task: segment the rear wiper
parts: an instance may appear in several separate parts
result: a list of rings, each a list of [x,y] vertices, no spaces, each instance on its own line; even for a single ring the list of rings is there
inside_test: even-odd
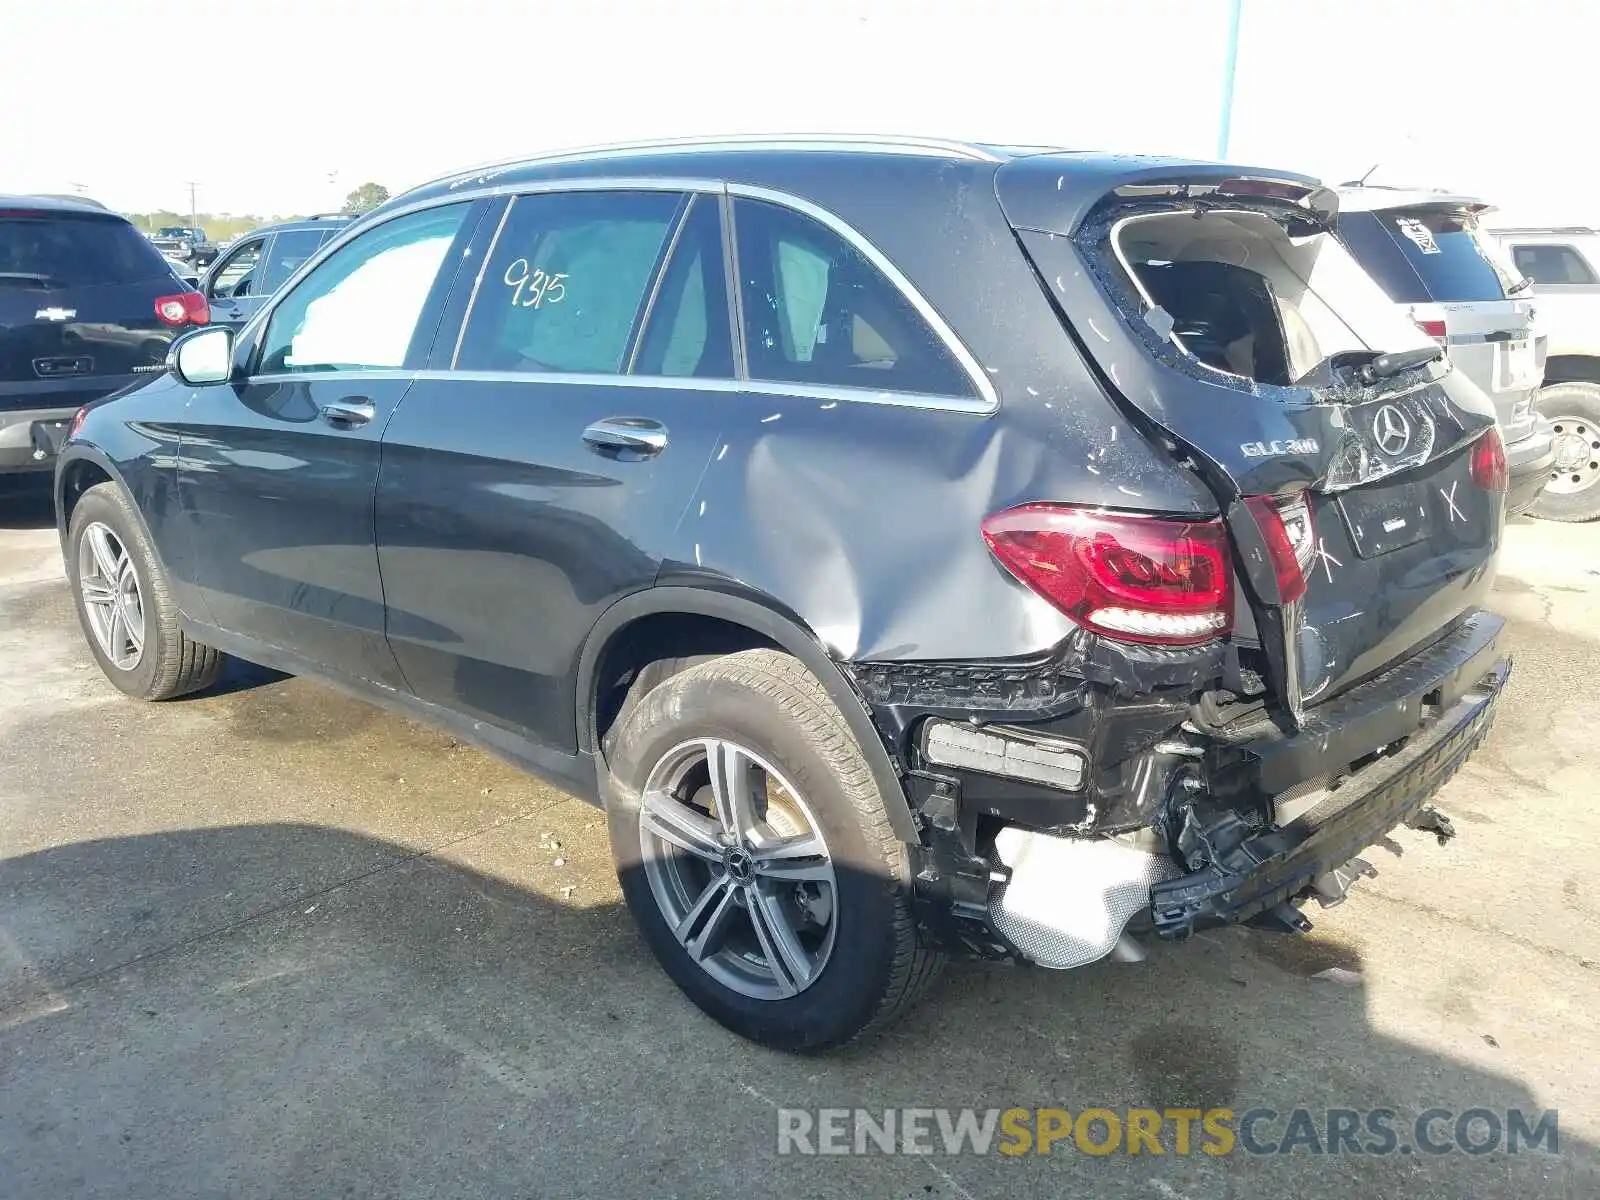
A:
[[[1389,378],[1433,361],[1443,356],[1443,348],[1435,346],[1380,354],[1359,369],[1358,376],[1362,383],[1369,384],[1381,379]]]
[[[1506,290],[1506,295],[1508,298],[1517,294],[1527,289],[1533,285],[1536,281],[1530,276],[1523,276],[1517,281],[1509,286]]]

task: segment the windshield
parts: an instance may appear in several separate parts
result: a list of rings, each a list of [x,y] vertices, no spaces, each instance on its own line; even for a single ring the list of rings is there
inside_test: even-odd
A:
[[[1475,214],[1459,208],[1419,207],[1341,214],[1337,232],[1362,265],[1397,303],[1453,303],[1503,300],[1521,277],[1496,240],[1479,228]]]
[[[1352,352],[1388,352],[1426,347],[1433,344],[1379,289],[1335,237],[1327,233],[1291,234],[1272,214],[1243,210],[1204,212],[1184,210],[1134,215],[1116,222],[1112,235],[1117,256],[1145,301],[1144,320],[1204,369],[1262,383],[1290,385],[1300,381],[1331,357]]]
[[[88,215],[40,214],[36,216],[0,217],[0,276],[48,287],[117,284],[171,276],[170,264],[130,225],[118,218]]]

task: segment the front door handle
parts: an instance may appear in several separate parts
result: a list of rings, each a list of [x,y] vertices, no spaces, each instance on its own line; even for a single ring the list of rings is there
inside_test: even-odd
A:
[[[375,406],[364,398],[354,397],[344,400],[334,401],[322,406],[320,410],[321,417],[329,424],[337,428],[352,428],[369,423],[375,417]]]
[[[655,420],[639,417],[612,417],[592,423],[583,431],[583,440],[596,451],[613,453],[622,452],[649,458],[660,453],[667,446],[668,432],[665,426]]]

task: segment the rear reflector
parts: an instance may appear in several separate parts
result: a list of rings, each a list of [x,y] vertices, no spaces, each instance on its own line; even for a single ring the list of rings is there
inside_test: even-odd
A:
[[[1102,634],[1130,641],[1161,644],[1191,644],[1216,638],[1231,628],[1232,584],[1228,540],[1222,521],[1183,521],[1112,513],[1063,505],[1029,504],[995,514],[983,521],[983,537],[999,561],[1020,581],[1077,622]]]
[[[1502,440],[1497,427],[1490,427],[1472,447],[1470,466],[1472,480],[1477,486],[1492,492],[1505,492],[1509,483],[1509,473]]]
[[[1315,539],[1310,508],[1304,492],[1285,497],[1259,496],[1245,497],[1245,503],[1256,519],[1273,564],[1281,603],[1289,604],[1306,594],[1309,566],[1315,555]]]
[[[209,306],[204,296],[195,290],[159,297],[155,301],[155,313],[159,320],[171,327],[180,327],[186,324],[205,325],[209,320]]]
[[[1439,342],[1443,343],[1447,337],[1447,329],[1446,322],[1441,320],[1419,320],[1415,322],[1418,328],[1427,335]]]
[[[1056,739],[1004,727],[975,728],[968,725],[936,719],[926,722],[922,743],[923,756],[929,763],[968,769],[994,775],[1022,779],[1065,790],[1077,790],[1083,783],[1086,757],[1080,748]]]

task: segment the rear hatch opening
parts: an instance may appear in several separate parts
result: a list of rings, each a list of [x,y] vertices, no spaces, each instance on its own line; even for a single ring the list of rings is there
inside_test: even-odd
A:
[[[1236,621],[1235,645],[1249,645],[1244,630],[1253,625],[1265,663],[1269,695],[1290,729],[1304,725],[1309,707],[1332,699],[1441,637],[1475,611],[1486,598],[1501,530],[1502,497],[1488,463],[1475,472],[1473,447],[1494,424],[1483,393],[1454,374],[1435,343],[1388,298],[1332,234],[1337,199],[1310,180],[1230,177],[1224,168],[1196,166],[1192,176],[1113,187],[1055,220],[1037,167],[996,185],[1020,240],[1067,328],[1115,400],[1209,485],[1227,522],[1249,622]]]

